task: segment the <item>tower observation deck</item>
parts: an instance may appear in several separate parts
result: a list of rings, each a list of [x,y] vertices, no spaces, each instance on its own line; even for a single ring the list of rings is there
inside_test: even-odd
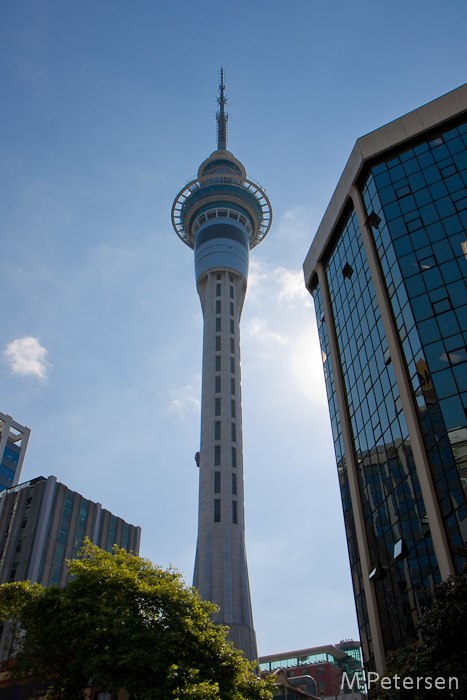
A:
[[[253,623],[245,543],[240,345],[240,320],[247,287],[249,251],[264,239],[272,224],[272,211],[268,198],[260,185],[248,179],[244,165],[227,150],[227,113],[223,70],[221,68],[217,116],[217,149],[200,165],[197,177],[186,184],[175,198],[172,210],[172,223],[177,234],[184,243],[194,250],[196,283],[202,306],[204,323],[202,389],[198,536],[193,584],[203,598],[216,604],[220,610],[212,616],[214,620],[230,627],[229,638],[250,660],[257,660],[256,638]]]

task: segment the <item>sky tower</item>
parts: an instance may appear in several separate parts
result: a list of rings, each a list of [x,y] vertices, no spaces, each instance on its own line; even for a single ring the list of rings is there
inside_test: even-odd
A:
[[[240,343],[240,321],[248,280],[249,250],[259,244],[268,233],[272,220],[272,209],[262,186],[247,179],[245,167],[227,149],[227,122],[224,74],[221,67],[217,115],[217,149],[200,166],[197,175],[176,196],[172,210],[172,223],[177,234],[184,243],[194,250],[196,282],[204,317],[201,424],[201,445],[197,459],[200,470],[198,536],[193,584],[203,598],[219,605],[219,612],[214,615],[214,621],[230,626],[229,638],[251,661],[257,658],[256,637],[253,624],[245,543]]]

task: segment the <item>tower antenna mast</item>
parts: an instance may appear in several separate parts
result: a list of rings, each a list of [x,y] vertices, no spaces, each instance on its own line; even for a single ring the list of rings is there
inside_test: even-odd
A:
[[[217,130],[217,143],[218,150],[227,150],[227,123],[229,118],[229,114],[225,112],[225,106],[227,103],[227,99],[225,95],[224,73],[222,65],[220,71],[220,80],[219,89],[220,93],[217,101],[220,109],[216,112]]]

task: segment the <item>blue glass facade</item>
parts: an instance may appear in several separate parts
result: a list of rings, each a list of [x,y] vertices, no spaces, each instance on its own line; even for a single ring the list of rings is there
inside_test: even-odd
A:
[[[367,212],[375,212],[381,221],[373,232],[416,403],[420,425],[435,481],[443,519],[452,545],[460,545],[467,540],[467,512],[465,495],[467,486],[467,283],[467,124],[438,134],[387,162],[374,167],[365,185],[363,194]],[[456,562],[459,570],[463,559]],[[459,558],[453,548],[454,559]]]
[[[467,541],[467,122],[467,117],[457,117],[442,128],[433,129],[362,163],[321,252],[310,257],[319,262],[307,284],[314,298],[339,478],[360,633],[368,670],[375,669],[372,635],[377,627],[369,621],[368,594],[375,603],[384,655],[415,638],[419,617],[426,601],[426,591],[441,580],[440,549],[433,536],[434,523],[426,514],[437,512],[452,571],[460,571],[464,561],[457,547]],[[348,470],[354,469],[359,504],[351,501]],[[354,515],[358,506],[364,528],[357,539]],[[362,546],[369,557],[370,571],[362,576]],[[428,507],[424,500],[427,480],[432,487],[433,503]],[[344,446],[343,423],[350,438]],[[396,360],[389,348],[398,348]]]
[[[347,400],[348,415],[353,438],[370,558],[381,574],[375,581],[383,637],[386,649],[393,649],[414,632],[421,606],[425,601],[424,586],[431,587],[435,580],[440,580],[430,537],[425,535],[423,522],[425,511],[417,476],[406,422],[392,365],[389,359],[388,346],[364,249],[361,244],[355,212],[352,211],[342,228],[338,241],[327,263],[326,274]],[[368,640],[367,613],[361,582],[361,572],[356,547],[345,460],[328,347],[326,341],[326,327],[319,316],[318,322],[323,355],[335,446],[352,568],[354,589],[360,626],[366,627],[360,637]],[[409,556],[399,562],[394,561],[394,547],[402,538],[409,550]],[[320,307],[318,287],[314,293],[317,312]]]
[[[9,488],[13,485],[20,455],[20,448],[11,441],[7,439],[7,444],[3,452],[0,465],[0,491]]]
[[[249,241],[248,232],[239,221],[233,221],[225,216],[221,216],[212,221],[208,221],[202,225],[196,233],[195,246],[195,271],[196,281],[204,273],[213,268],[228,268],[238,271],[247,280],[248,276],[249,254]]]

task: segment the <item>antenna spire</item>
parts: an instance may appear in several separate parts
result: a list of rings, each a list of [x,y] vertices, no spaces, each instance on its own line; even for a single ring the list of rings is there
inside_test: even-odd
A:
[[[225,106],[227,102],[227,99],[224,93],[225,89],[223,68],[221,65],[220,73],[219,96],[217,100],[220,109],[216,112],[217,130],[217,144],[218,150],[227,150],[227,123],[229,118],[229,114],[225,112]]]

